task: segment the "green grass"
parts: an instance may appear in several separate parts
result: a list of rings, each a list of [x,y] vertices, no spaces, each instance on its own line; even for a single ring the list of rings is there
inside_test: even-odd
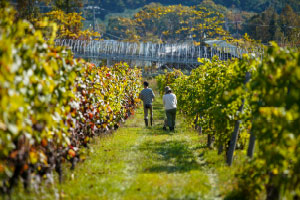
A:
[[[143,112],[142,107],[138,108],[135,114],[120,129],[113,133],[95,139],[90,146],[89,154],[84,162],[79,163],[76,167],[74,171],[66,170],[63,182],[61,185],[56,184],[43,186],[41,194],[26,194],[18,189],[11,199],[126,199],[220,199],[221,195],[226,192],[227,187],[223,184],[228,184],[233,176],[233,170],[226,166],[224,160],[224,155],[219,156],[216,152],[206,148],[205,136],[200,136],[188,127],[181,115],[178,115],[176,123],[176,132],[174,133],[162,130],[164,115],[161,97],[158,96],[154,103],[154,126],[149,128],[144,128]]]

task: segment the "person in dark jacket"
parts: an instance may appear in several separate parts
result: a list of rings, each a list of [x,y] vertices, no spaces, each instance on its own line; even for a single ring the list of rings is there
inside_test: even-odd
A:
[[[152,127],[153,119],[153,112],[152,103],[155,97],[154,93],[152,89],[148,87],[149,85],[149,84],[146,80],[144,83],[144,89],[140,92],[139,97],[143,102],[144,110],[144,117],[146,128],[148,125],[148,111],[150,111],[150,121]]]

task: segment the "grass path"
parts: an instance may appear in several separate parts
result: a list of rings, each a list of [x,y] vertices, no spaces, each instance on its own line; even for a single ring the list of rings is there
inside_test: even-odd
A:
[[[154,126],[150,128],[144,128],[143,113],[140,107],[134,116],[126,122],[125,126],[121,128],[112,135],[97,140],[92,146],[94,152],[90,156],[85,163],[78,165],[72,176],[69,176],[61,188],[65,197],[72,199],[181,199],[214,199],[216,194],[214,184],[215,176],[208,174],[210,172],[203,158],[202,146],[197,134],[184,126],[184,123],[180,116],[178,118],[177,129],[175,133],[166,132],[162,130],[162,125],[164,114],[161,98],[157,98],[154,104]]]
[[[124,126],[112,134],[97,138],[90,146],[90,153],[86,161],[78,164],[73,172],[68,172],[64,178],[64,182],[57,190],[56,195],[56,199],[125,199],[131,200],[136,199],[218,199],[219,193],[217,184],[218,180],[218,176],[214,172],[213,165],[209,164],[206,158],[207,154],[204,138],[199,136],[185,125],[182,116],[178,116],[175,134],[162,130],[164,114],[161,97],[158,97],[154,103],[154,126],[150,128],[145,128],[144,125],[142,108],[139,108],[134,116],[127,120]],[[39,199],[55,199],[55,194],[52,192],[39,196]]]

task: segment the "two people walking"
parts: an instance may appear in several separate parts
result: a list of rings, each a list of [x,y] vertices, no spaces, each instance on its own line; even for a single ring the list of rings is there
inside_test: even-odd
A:
[[[163,103],[165,110],[166,118],[164,124],[164,129],[165,131],[168,124],[170,131],[174,131],[175,127],[176,114],[177,102],[176,95],[172,92],[171,88],[167,86],[165,89],[165,93],[163,97]],[[152,89],[150,88],[149,87],[149,83],[145,81],[144,84],[144,88],[140,93],[139,98],[143,101],[144,111],[144,117],[146,128],[148,125],[148,113],[150,113],[150,121],[152,127],[153,121],[153,110],[152,103],[155,97],[155,96]]]

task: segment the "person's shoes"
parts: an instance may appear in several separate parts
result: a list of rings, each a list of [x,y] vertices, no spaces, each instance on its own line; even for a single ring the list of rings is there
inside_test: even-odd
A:
[[[148,119],[145,119],[145,124],[147,128],[148,126]]]
[[[163,128],[164,131],[167,131],[167,129],[165,125]]]
[[[172,132],[176,131],[174,129],[174,127],[170,127],[170,131]]]

